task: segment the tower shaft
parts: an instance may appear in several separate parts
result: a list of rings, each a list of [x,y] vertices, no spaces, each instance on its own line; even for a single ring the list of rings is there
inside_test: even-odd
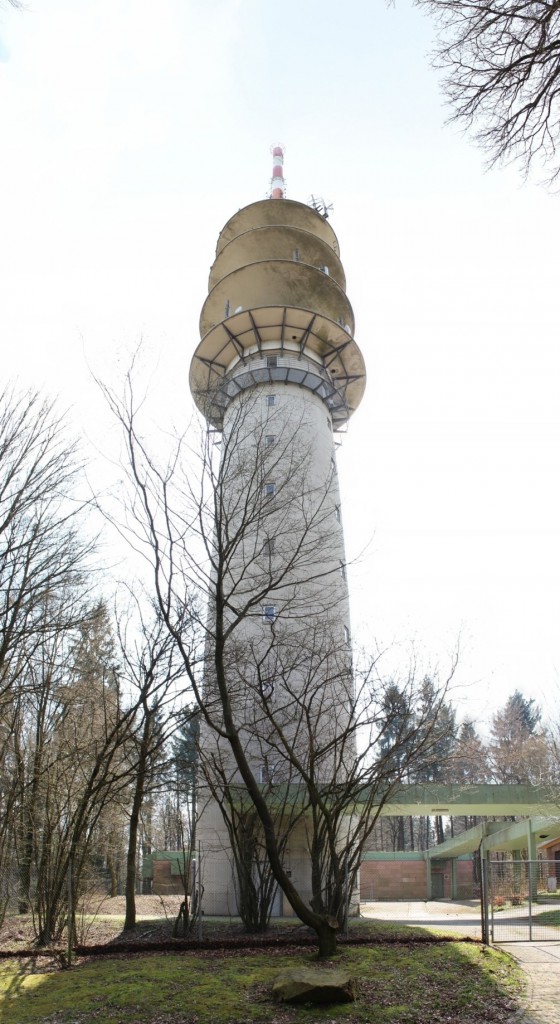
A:
[[[215,533],[211,556],[214,591],[210,602],[205,693],[215,726],[226,733],[218,692],[216,645],[220,645],[219,675],[228,689],[229,710],[250,770],[273,800],[308,783],[323,787],[344,774],[354,749],[346,734],[354,710],[348,593],[334,437],[358,405],[365,386],[365,364],[352,334],[354,322],[335,234],[316,209],[278,197],[243,208],[222,229],[200,320],[201,339],[191,363],[190,384],[196,403],[213,429],[221,432],[221,458],[214,499]],[[234,786],[238,795],[225,814],[242,821],[243,781],[226,739],[203,730],[203,764],[208,789],[199,828],[206,866],[204,883],[207,912],[233,912],[241,884],[230,878],[232,831],[223,820],[223,798]],[[286,802],[277,813],[277,827],[283,830],[283,851],[300,888],[311,893],[305,815],[289,818]],[[258,865],[258,836],[251,849]]]

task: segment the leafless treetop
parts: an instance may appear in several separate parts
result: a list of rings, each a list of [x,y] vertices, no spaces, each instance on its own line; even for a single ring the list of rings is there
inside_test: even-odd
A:
[[[452,119],[468,127],[475,126],[477,141],[488,151],[490,165],[504,161],[519,160],[526,174],[533,165],[541,165],[549,182],[555,181],[560,173],[557,150],[560,127],[560,3],[555,0],[419,0],[418,4],[436,16],[440,29],[434,64],[446,71],[445,90],[453,110]]]

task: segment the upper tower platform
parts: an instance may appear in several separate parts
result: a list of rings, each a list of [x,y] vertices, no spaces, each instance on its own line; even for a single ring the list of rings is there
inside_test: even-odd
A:
[[[362,399],[366,381],[365,362],[353,337],[354,315],[345,291],[345,275],[340,259],[337,238],[329,223],[314,207],[277,196],[251,204],[234,214],[221,231],[209,280],[209,292],[200,316],[200,340],[190,367],[190,386],[197,405],[213,426],[221,428],[225,407],[242,390],[271,381],[297,384],[312,391],[322,399],[331,414],[334,430],[343,426]]]

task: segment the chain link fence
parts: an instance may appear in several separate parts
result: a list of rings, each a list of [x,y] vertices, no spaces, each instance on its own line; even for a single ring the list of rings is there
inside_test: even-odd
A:
[[[486,905],[485,909],[489,936],[492,942],[560,940],[560,884],[554,870],[554,864],[547,860],[530,861],[516,860],[490,861],[486,863]]]

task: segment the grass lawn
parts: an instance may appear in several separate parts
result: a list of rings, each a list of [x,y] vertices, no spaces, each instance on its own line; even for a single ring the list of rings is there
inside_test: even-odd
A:
[[[310,950],[254,950],[132,954],[79,960],[71,970],[62,970],[42,958],[0,961],[0,1018],[11,1024],[207,1024],[271,1024],[357,1022],[381,1024],[471,1024],[508,1020],[517,1007],[517,997],[522,988],[519,971],[506,955],[475,944],[453,943],[394,944],[347,948],[334,960],[335,967],[348,967],[359,983],[359,998],[355,1003],[321,1008],[291,1008],[271,1002],[270,989],[277,974],[289,967],[317,962]],[[330,970],[327,962],[320,969]]]
[[[533,914],[533,922],[537,922],[541,924],[556,926],[560,926],[560,909],[558,910],[550,910],[535,914]]]

